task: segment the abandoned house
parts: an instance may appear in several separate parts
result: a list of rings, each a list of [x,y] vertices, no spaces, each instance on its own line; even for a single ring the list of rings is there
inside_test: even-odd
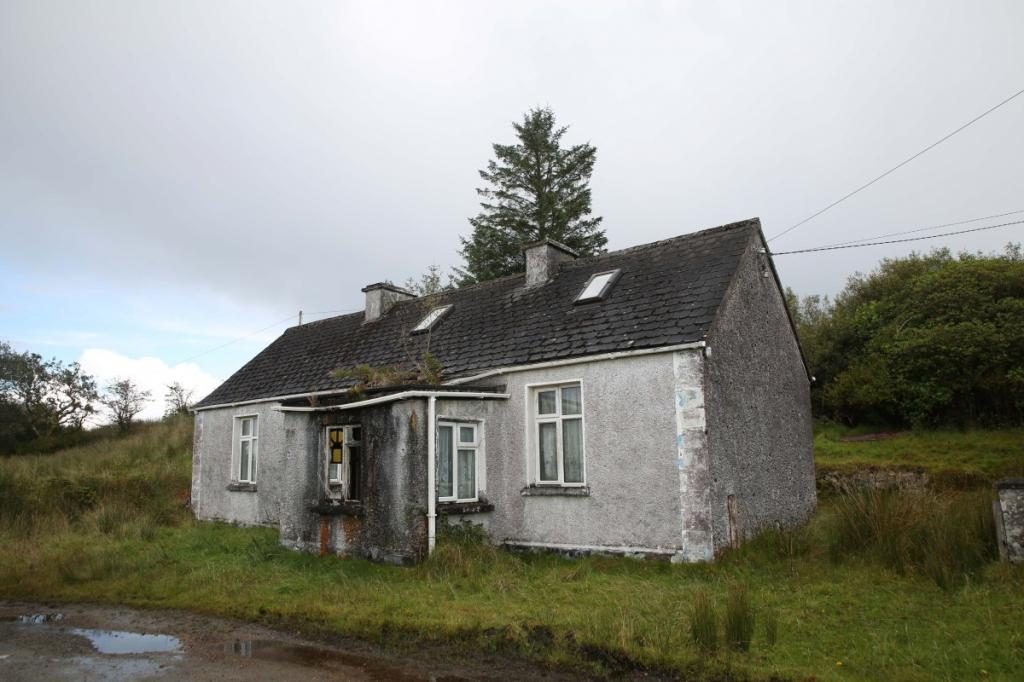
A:
[[[419,298],[387,283],[365,286],[365,310],[291,327],[196,406],[191,502],[198,518],[278,527],[285,547],[409,564],[430,554],[440,524],[467,520],[483,526],[493,541],[513,548],[658,556],[677,561],[705,561],[765,528],[803,523],[816,506],[808,373],[758,219],[753,219],[584,259],[557,242],[544,241],[524,247],[526,273]]]

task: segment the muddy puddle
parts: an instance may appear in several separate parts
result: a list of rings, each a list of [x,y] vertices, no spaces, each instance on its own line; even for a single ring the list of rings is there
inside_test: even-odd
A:
[[[311,645],[290,644],[271,640],[237,640],[225,646],[225,653],[249,659],[275,662],[306,667],[329,669],[357,669],[373,680],[386,680],[392,682],[459,682],[470,678],[453,675],[427,675],[408,673],[369,657]]]
[[[177,653],[183,649],[180,640],[173,636],[160,634],[146,634],[133,632],[76,628],[71,628],[69,633],[88,639],[93,647],[99,653],[112,655],[158,653]]]
[[[481,654],[453,657],[449,651],[424,648],[385,651],[354,639],[329,643],[312,641],[259,625],[177,612],[148,611],[85,605],[46,605],[0,601],[0,680],[8,682],[47,680],[216,680],[220,682],[259,682],[263,680],[421,682],[446,682],[505,679],[578,680],[583,676],[547,671],[522,660]]]

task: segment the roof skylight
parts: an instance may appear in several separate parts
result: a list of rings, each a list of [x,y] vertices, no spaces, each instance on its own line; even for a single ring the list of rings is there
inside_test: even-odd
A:
[[[591,276],[586,285],[575,301],[575,303],[582,303],[603,300],[609,292],[615,281],[622,272],[617,269],[607,272],[597,273]]]
[[[449,304],[432,309],[413,329],[410,333],[423,333],[429,331],[453,306]]]

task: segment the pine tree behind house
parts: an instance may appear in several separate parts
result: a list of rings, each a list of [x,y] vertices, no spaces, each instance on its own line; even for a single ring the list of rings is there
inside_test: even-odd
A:
[[[473,227],[472,236],[461,239],[465,268],[457,270],[461,276],[460,284],[469,284],[525,271],[522,248],[525,244],[547,238],[563,243],[584,256],[604,252],[607,239],[599,226],[603,218],[591,216],[591,193],[589,182],[596,158],[596,147],[586,143],[563,148],[561,141],[568,127],[557,127],[554,114],[549,108],[531,109],[520,123],[512,123],[519,141],[512,145],[493,144],[495,157],[479,175],[490,186],[477,189],[483,210],[469,222]]]

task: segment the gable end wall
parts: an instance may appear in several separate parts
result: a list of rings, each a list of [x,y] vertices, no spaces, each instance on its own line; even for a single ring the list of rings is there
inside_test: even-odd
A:
[[[709,354],[706,361],[705,390],[711,482],[711,504],[716,552],[728,547],[731,541],[752,537],[758,530],[775,525],[790,526],[804,522],[816,508],[810,385],[800,351],[787,314],[784,300],[766,256],[760,253],[763,243],[760,237],[753,237],[744,254],[708,337]]]

